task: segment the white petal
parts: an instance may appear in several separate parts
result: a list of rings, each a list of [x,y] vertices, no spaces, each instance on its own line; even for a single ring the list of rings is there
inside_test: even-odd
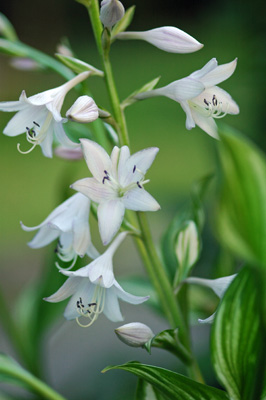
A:
[[[102,146],[88,139],[80,139],[82,146],[84,154],[85,159],[88,167],[94,177],[98,182],[102,182],[102,180],[105,175],[104,171],[110,171],[112,166],[111,160],[109,156]]]
[[[119,285],[117,281],[115,281],[114,285],[115,291],[118,297],[122,300],[128,303],[133,304],[135,305],[140,304],[146,301],[151,297],[149,296],[142,297],[140,296],[136,296],[129,293],[123,290],[123,288]]]
[[[192,109],[191,112],[194,120],[196,124],[197,125],[204,131],[209,135],[216,139],[219,139],[219,137],[216,123],[212,117],[206,117],[202,115],[198,112]]]
[[[29,247],[34,248],[40,248],[45,246],[49,244],[57,238],[59,237],[60,233],[60,231],[56,229],[52,229],[51,227],[46,225],[46,226],[41,227],[39,231],[29,243],[28,242]]]
[[[125,209],[123,202],[119,199],[113,199],[115,200],[110,200],[100,204],[98,208],[98,221],[100,234],[103,244],[106,245],[110,242],[119,229],[122,223],[124,215]]]
[[[136,188],[131,190],[126,193],[123,197],[123,201],[125,208],[130,210],[137,211],[157,211],[160,209],[160,205],[158,203],[144,188],[140,188],[138,187]]]
[[[15,136],[20,134],[26,132],[26,127],[27,127],[31,128],[33,125],[33,121],[43,121],[46,115],[47,115],[47,111],[45,108],[41,107],[37,107],[27,106],[27,107],[20,111],[15,115],[13,116],[6,126],[3,132],[5,134],[8,136]]]
[[[112,151],[111,156],[110,155],[112,166],[111,174],[117,181],[118,177],[117,176],[118,164],[120,152],[120,149],[116,146],[115,145]],[[123,146],[126,147],[128,146]]]
[[[80,278],[72,277],[67,279],[65,283],[59,288],[59,290],[52,295],[43,299],[46,301],[51,302],[58,302],[62,301],[71,296],[76,292],[78,287],[82,281],[82,279]]]
[[[216,295],[221,298],[224,294],[228,287],[236,276],[236,274],[235,274],[233,275],[232,275],[216,279],[206,279],[194,277],[187,278],[185,281],[189,283],[196,284],[198,284],[202,286],[208,287],[213,290]]]
[[[106,317],[110,320],[114,322],[120,321],[123,320],[122,314],[121,313],[117,295],[114,287],[112,287],[106,290],[106,292],[105,297],[106,295],[104,309],[103,311]]]
[[[9,101],[5,102],[0,102],[0,110],[6,112],[13,112],[22,110],[26,108],[27,106],[28,105],[21,101]]]
[[[239,112],[239,108],[237,104],[232,98],[229,93],[228,93],[224,90],[216,86],[214,86],[207,89],[202,93],[194,99],[191,100],[192,102],[201,107],[206,107],[206,103],[205,105],[204,100],[205,98],[208,102],[212,103],[213,96],[215,95],[217,100],[218,104],[221,103],[221,110],[223,113],[234,114],[238,114]]]
[[[123,32],[116,35],[116,38],[121,39],[137,39],[144,40],[155,46],[160,49],[168,52],[177,53],[188,53],[196,51],[204,46],[201,44],[191,36],[186,33],[178,28],[169,26],[166,26],[142,32]]]
[[[154,147],[152,148],[148,148],[143,150],[136,153],[131,156],[123,163],[121,159],[119,161],[119,175],[118,173],[119,183],[124,187],[128,185],[132,182],[136,182],[142,179],[153,162],[159,150],[158,148]]]
[[[157,93],[157,95],[163,95],[168,97],[175,101],[180,102],[193,98],[197,96],[202,92],[203,92],[205,88],[202,82],[189,77],[188,77],[175,81],[164,87],[151,91],[151,93]]]
[[[71,278],[74,279],[78,279],[80,282],[75,292],[72,296],[66,308],[64,313],[64,317],[68,320],[71,320],[76,318],[80,316],[80,315],[77,310],[77,301],[81,298],[83,303],[85,306],[89,303],[90,303],[94,293],[95,287],[89,280],[90,279],[78,278]]]
[[[199,70],[196,71],[189,75],[191,77],[195,79],[200,79],[206,75],[208,73],[216,68],[218,64],[216,58],[212,58],[204,67]]]
[[[180,104],[183,110],[185,111],[186,115],[186,129],[190,130],[196,126],[195,123],[194,119],[192,115],[191,109],[187,102],[181,102]]]
[[[100,15],[100,19],[104,26],[110,28],[114,25],[119,21],[121,20],[124,15],[125,11],[123,4],[120,1],[116,0],[103,0],[101,3]]]
[[[217,67],[211,71],[201,78],[201,81],[205,86],[207,88],[218,84],[229,78],[233,73],[235,70],[237,63],[237,59],[235,59],[235,60],[231,62]]]
[[[198,319],[198,322],[203,324],[208,323],[206,324],[211,323],[214,321],[215,315],[217,313],[213,313],[211,316],[203,320],[202,319]]]
[[[75,183],[70,186],[73,189],[78,191],[93,201],[97,203],[101,203],[107,201],[114,198],[115,197],[115,193],[111,186],[106,182],[104,183],[106,184],[99,183],[96,179],[92,178],[85,178],[75,182]]]
[[[80,145],[78,143],[74,143],[73,141],[69,139],[64,130],[62,123],[54,122],[53,126],[55,135],[59,143],[68,148],[78,148]]]
[[[42,150],[44,156],[49,157],[47,158],[52,158],[53,154],[53,146],[52,148],[53,142],[53,124],[52,122],[49,126],[49,127],[47,130],[45,139],[40,143],[40,146]]]

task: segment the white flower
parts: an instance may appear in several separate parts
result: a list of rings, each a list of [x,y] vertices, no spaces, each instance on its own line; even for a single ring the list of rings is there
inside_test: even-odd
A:
[[[60,259],[65,262],[73,260],[73,262],[69,268],[73,266],[78,256],[82,257],[86,254],[91,258],[96,258],[99,254],[93,245],[91,241],[89,222],[90,200],[86,197],[79,193],[77,193],[64,202],[53,211],[40,225],[33,227],[27,227],[21,223],[23,230],[30,231],[39,230],[32,240],[27,244],[32,248],[40,248],[46,246],[59,237],[59,244],[57,247],[57,253]]]
[[[115,146],[110,157],[100,145],[88,139],[81,139],[85,159],[89,169],[94,177],[82,179],[74,183],[71,187],[87,196],[94,202],[99,203],[98,210],[98,221],[100,234],[104,245],[108,244],[120,228],[124,215],[126,209],[137,211],[157,211],[160,207],[157,201],[142,187],[149,181],[144,179],[144,175],[151,165],[159,149],[157,148],[149,148],[138,152],[130,156],[129,148],[125,145],[120,149]]]
[[[76,122],[83,123],[89,123],[94,121],[98,118],[99,114],[98,108],[96,104],[92,98],[86,95],[82,96],[80,96],[66,113],[66,117],[71,120]]]
[[[124,291],[114,278],[112,258],[117,248],[128,232],[124,232],[119,234],[107,250],[90,264],[74,272],[62,270],[60,272],[69,277],[60,289],[54,294],[44,300],[51,302],[59,302],[71,296],[72,296],[65,310],[64,315],[67,320],[75,319],[80,326],[87,327],[91,325],[98,317],[103,312],[110,321],[118,321],[123,320],[118,301],[120,299],[131,304],[140,304],[149,299],[149,296],[143,297],[134,296]],[[89,319],[89,323],[84,325],[78,319],[82,317]]]
[[[213,290],[214,293],[221,299],[229,286],[233,280],[236,276],[236,274],[235,274],[233,275],[232,275],[216,279],[204,279],[195,277],[191,277],[184,280],[183,282],[195,284],[198,284],[202,286],[208,287]],[[211,316],[203,320],[199,319],[198,321],[201,323],[212,323],[214,319],[215,315],[215,313],[214,312]]]
[[[116,0],[103,0],[101,3],[100,15],[100,19],[102,23],[105,27],[111,28],[114,25],[119,21],[121,20],[124,15],[125,11],[123,4],[120,1]]]
[[[180,266],[186,269],[190,269],[194,265],[198,258],[199,254],[199,242],[198,233],[196,225],[193,221],[188,221],[184,229],[182,229],[178,235],[177,239],[176,248],[175,248],[178,261]]]
[[[117,34],[114,38],[121,39],[135,39],[144,40],[148,42],[158,48],[167,52],[178,53],[189,53],[194,52],[202,48],[204,46],[191,36],[186,33],[178,28],[169,26],[162,27],[153,29],[147,31],[139,32],[122,32]]]
[[[52,157],[52,146],[54,134],[59,143],[69,147],[76,147],[77,145],[70,140],[65,133],[62,124],[68,120],[63,118],[60,113],[63,102],[66,95],[69,90],[89,76],[89,72],[83,72],[61,86],[35,95],[27,98],[25,91],[22,91],[19,101],[0,102],[0,110],[8,112],[18,111],[18,113],[12,118],[4,129],[3,133],[9,136],[16,136],[26,132],[27,141],[32,144],[31,149],[22,153],[28,153],[40,144],[43,154],[47,157]]]
[[[237,59],[229,63],[218,66],[217,60],[213,58],[200,70],[193,73],[187,77],[180,80],[175,81],[164,87],[150,91],[138,94],[135,98],[142,99],[158,96],[165,96],[179,102],[186,114],[186,127],[189,131],[197,125],[208,134],[214,138],[218,138],[217,127],[214,119],[223,117],[227,114],[239,114],[239,107],[228,93],[222,89],[216,86],[218,84],[229,78],[233,73],[236,67]]]
[[[150,328],[146,325],[142,323],[137,322],[133,322],[133,323],[126,324],[114,330],[120,340],[126,344],[132,347],[141,347],[151,339],[154,337],[154,334]]]

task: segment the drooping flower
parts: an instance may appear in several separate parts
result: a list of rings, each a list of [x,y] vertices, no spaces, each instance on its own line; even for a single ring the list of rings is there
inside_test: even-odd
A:
[[[103,312],[106,317],[112,321],[118,321],[123,320],[120,309],[118,298],[131,304],[140,304],[147,300],[150,296],[142,297],[135,296],[124,291],[115,279],[113,271],[113,256],[118,247],[125,237],[128,232],[124,232],[119,234],[113,242],[105,252],[88,265],[74,272],[62,270],[60,272],[69,277],[60,289],[55,293],[49,297],[43,299],[50,302],[60,302],[71,296],[71,298],[65,310],[64,315],[67,320],[75,319],[80,326],[87,327],[91,325],[98,317]],[[88,324],[83,324],[78,320],[83,317],[89,320]]]
[[[126,209],[137,211],[157,211],[160,207],[157,201],[142,187],[150,180],[144,180],[145,173],[151,165],[159,149],[154,147],[142,150],[130,156],[129,148],[125,145],[120,149],[115,146],[110,157],[107,153],[99,144],[87,139],[81,139],[85,159],[89,169],[94,177],[82,179],[74,183],[71,187],[87,196],[94,202],[99,203],[98,210],[98,221],[100,234],[104,245],[108,244],[120,228],[124,215]]]
[[[229,78],[235,70],[237,63],[237,59],[229,63],[218,66],[217,60],[213,58],[200,70],[196,71],[187,77],[180,80],[175,81],[164,87],[138,94],[135,98],[142,99],[158,96],[165,96],[179,102],[186,114],[186,127],[189,131],[197,125],[208,134],[214,138],[218,138],[217,127],[214,119],[223,117],[228,114],[239,114],[239,108],[237,104],[227,92],[216,86],[218,84]]]
[[[197,51],[204,46],[191,36],[183,31],[175,27],[169,26],[165,26],[163,27],[157,28],[146,31],[138,32],[122,32],[117,34],[114,38],[126,40],[131,39],[143,40],[148,42],[158,48],[167,52],[176,53],[189,53]]]
[[[116,0],[104,0],[101,2],[100,15],[100,19],[102,23],[105,27],[112,28],[112,26],[116,24],[117,22],[121,20],[124,15],[125,11],[123,4],[120,1]]]
[[[69,90],[89,76],[89,72],[83,72],[64,84],[56,88],[45,91],[27,98],[25,91],[22,91],[19,101],[0,102],[0,110],[8,112],[19,111],[9,122],[4,129],[3,133],[9,136],[16,136],[26,132],[27,141],[33,145],[29,150],[24,152],[20,150],[23,153],[28,153],[34,149],[39,144],[45,157],[52,157],[52,146],[54,135],[59,143],[72,148],[78,146],[68,138],[63,128],[62,124],[68,120],[63,118],[60,113],[63,102],[66,95]]]
[[[187,279],[182,282],[184,282],[192,284],[197,284],[203,286],[208,287],[213,290],[214,293],[221,299],[229,286],[233,280],[236,276],[236,274],[232,275],[216,279],[205,279],[194,277],[187,278]],[[201,319],[197,320],[201,323],[212,323],[214,319],[215,315],[215,311],[211,316],[203,320]]]
[[[99,114],[99,112],[98,108],[96,104],[92,98],[86,95],[82,96],[80,96],[66,113],[66,117],[71,120],[76,122],[83,123],[89,123],[94,121],[98,118]]]
[[[55,209],[40,225],[33,227],[28,227],[21,223],[23,230],[28,231],[38,230],[37,234],[34,237],[28,244],[32,248],[40,248],[46,246],[59,237],[59,242],[57,248],[57,252],[58,256],[62,261],[66,262],[74,260],[69,268],[73,267],[78,256],[82,257],[86,254],[93,259],[98,257],[99,253],[92,244],[89,225],[90,200],[79,192],[68,199]]]
[[[148,341],[154,337],[154,334],[150,328],[146,325],[142,323],[136,322],[132,322],[134,323],[129,323],[115,329],[115,332],[119,339],[123,342],[129,346],[134,347],[141,347],[145,345]]]

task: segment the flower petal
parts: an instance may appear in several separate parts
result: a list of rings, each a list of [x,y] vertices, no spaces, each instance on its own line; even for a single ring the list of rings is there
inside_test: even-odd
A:
[[[28,244],[29,247],[34,248],[40,248],[46,246],[59,237],[60,233],[59,229],[54,229],[47,225],[40,228],[40,229],[34,237]]]
[[[98,208],[98,221],[100,234],[103,244],[106,245],[110,242],[119,229],[122,223],[124,215],[125,209],[123,202],[119,199],[114,199],[101,203]]]
[[[203,320],[202,319],[198,319],[198,322],[203,324],[205,323],[209,324],[207,323],[212,323],[214,320],[216,312],[214,313],[209,317]]]
[[[186,129],[190,130],[196,126],[194,119],[192,115],[192,112],[190,107],[188,103],[184,101],[185,102],[181,102],[180,104],[183,110],[185,111],[186,115]]]
[[[107,183],[103,184],[98,182],[95,178],[85,178],[80,180],[79,180],[74,183],[70,186],[73,189],[78,191],[89,198],[90,199],[95,202],[98,203],[104,202],[114,198],[115,197],[115,193],[113,189]]]
[[[237,63],[237,59],[235,59],[235,60],[229,63],[218,66],[214,69],[201,78],[201,81],[205,86],[207,88],[218,84],[229,78],[233,73],[235,70]]]
[[[52,158],[53,154],[53,146],[52,148],[53,142],[53,132],[54,124],[52,123],[51,122],[46,132],[46,136],[44,140],[40,143],[40,146],[42,150],[43,155],[49,158]]]
[[[114,287],[112,287],[106,290],[105,299],[104,309],[103,312],[108,319],[114,322],[120,321],[124,320],[121,313],[117,295]]]
[[[96,104],[92,98],[86,95],[82,96],[80,96],[66,113],[66,117],[71,120],[81,123],[88,123],[92,122],[98,118],[99,114],[98,108]]]
[[[69,139],[64,130],[63,126],[61,122],[54,122],[53,126],[55,135],[59,143],[68,148],[78,148],[80,145],[77,143],[76,143]]]
[[[131,190],[126,193],[123,197],[123,201],[125,208],[130,210],[137,211],[157,211],[160,209],[160,205],[158,203],[144,188],[140,188],[138,187],[136,188]]]
[[[94,177],[98,182],[102,183],[103,178],[105,175],[104,171],[110,171],[112,167],[111,159],[105,150],[98,144],[88,139],[80,139],[82,146],[84,154],[85,160],[90,171]]]
[[[82,281],[82,279],[81,278],[73,277],[69,277],[65,282],[59,289],[59,290],[52,295],[43,299],[46,301],[51,302],[58,302],[62,301],[71,296],[77,291],[78,287]]]
[[[191,77],[195,79],[200,79],[206,75],[206,74],[210,72],[216,68],[218,64],[216,58],[212,58],[204,67],[199,70],[196,71],[189,75]]]
[[[205,88],[202,82],[189,77],[187,77],[182,79],[175,81],[166,86],[162,88],[153,90],[152,92],[156,92],[168,97],[175,101],[179,102],[193,98],[199,95]]]
[[[212,103],[213,96],[215,95],[216,98],[219,105],[221,105],[221,110],[223,113],[234,114],[238,114],[239,112],[239,108],[237,104],[232,98],[229,93],[228,93],[224,90],[216,86],[214,86],[207,89],[202,93],[194,99],[192,99],[193,103],[200,106],[201,107],[204,105],[205,108],[204,98],[205,100],[206,98],[207,102]]]
[[[140,151],[130,156],[124,163],[120,158],[119,163],[119,174],[118,172],[119,183],[124,187],[128,185],[132,182],[136,182],[142,179],[153,162],[159,150],[157,147],[151,147],[153,148],[148,148]]]
[[[136,296],[129,293],[123,290],[123,288],[119,285],[117,281],[115,281],[114,286],[115,291],[118,297],[122,300],[128,303],[133,304],[135,305],[140,304],[146,301],[151,297],[149,296],[142,297],[140,296]]]
[[[78,285],[76,290],[73,294],[69,302],[68,303],[64,313],[64,317],[68,320],[71,320],[76,318],[80,316],[80,315],[77,310],[77,301],[81,298],[84,305],[86,305],[91,302],[94,293],[95,287],[89,280],[90,279],[78,278],[73,278],[71,279],[75,279],[79,280],[79,285]]]
[[[197,125],[204,131],[209,135],[216,139],[219,139],[219,137],[216,123],[212,117],[206,117],[195,110],[193,109],[192,108],[191,112],[194,120],[196,124]]]
[[[15,115],[13,116],[6,126],[3,132],[5,135],[10,136],[16,136],[25,132],[26,132],[26,127],[27,127],[31,128],[33,125],[33,121],[37,121],[39,124],[39,121],[44,121],[46,114],[47,116],[47,112],[46,108],[40,107],[35,107],[27,106],[27,107],[20,111]]]

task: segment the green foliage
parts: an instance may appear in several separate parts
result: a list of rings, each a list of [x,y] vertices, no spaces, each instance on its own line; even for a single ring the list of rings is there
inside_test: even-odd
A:
[[[260,397],[265,370],[265,331],[263,327],[262,316],[262,308],[260,302],[260,291],[255,270],[244,268],[233,281],[229,288],[226,292],[216,314],[211,338],[212,356],[215,370],[219,379],[227,390],[232,400],[258,400],[265,397]]]
[[[161,394],[167,399],[174,400],[228,400],[227,394],[221,390],[216,389],[212,387],[198,383],[180,374],[161,368],[144,364],[134,361],[123,365],[106,367],[103,371],[104,372],[114,369],[121,369],[132,373],[148,382]]]
[[[144,380],[140,379],[139,378],[138,383],[135,398],[135,400],[165,400],[166,398],[159,393],[153,386]]]
[[[55,53],[56,57],[66,66],[78,74],[83,72],[90,71],[92,76],[93,75],[97,75],[102,77],[104,75],[103,72],[97,69],[91,65],[83,61],[76,58],[60,54],[61,53]]]
[[[155,87],[158,83],[160,79],[160,77],[158,77],[150,81],[140,88],[135,91],[127,98],[121,103],[121,108],[124,109],[129,106],[133,104],[139,100],[134,97],[138,94],[141,93],[154,89]]]
[[[242,135],[227,127],[220,131],[221,142],[219,148],[221,175],[221,188],[220,199],[217,210],[218,233],[221,241],[236,254],[249,262],[266,266],[266,160],[265,155]]]
[[[0,13],[0,35],[11,41],[15,41],[19,39],[18,38],[15,29],[11,23],[8,19],[4,14]]]

